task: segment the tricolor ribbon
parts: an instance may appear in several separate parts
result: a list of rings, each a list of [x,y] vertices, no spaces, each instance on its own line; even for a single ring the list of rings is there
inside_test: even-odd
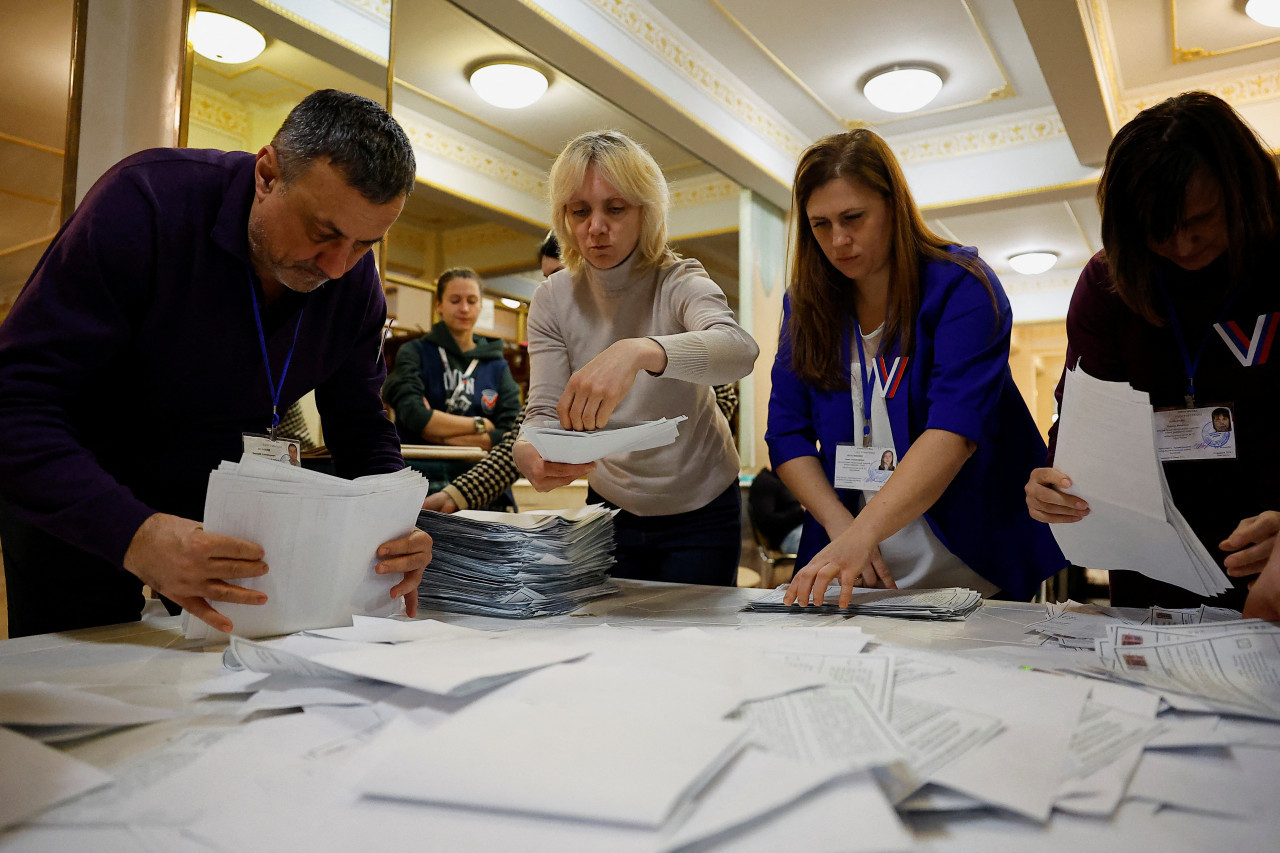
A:
[[[1236,322],[1215,323],[1213,327],[1242,366],[1249,366],[1266,364],[1276,333],[1277,326],[1280,325],[1280,313],[1259,314],[1251,336],[1246,336]]]
[[[892,362],[892,367],[888,366],[884,357],[877,357],[874,362],[879,380],[881,396],[886,399],[890,399],[894,397],[906,372],[909,357],[895,357]]]

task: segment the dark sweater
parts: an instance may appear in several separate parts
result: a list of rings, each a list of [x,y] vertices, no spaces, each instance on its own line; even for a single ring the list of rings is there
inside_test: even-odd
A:
[[[128,157],[101,178],[49,247],[0,330],[0,490],[20,519],[118,565],[139,525],[156,510],[200,520],[209,473],[221,460],[241,457],[241,432],[264,432],[270,423],[271,398],[250,300],[263,294],[249,279],[248,215],[253,197],[254,156],[243,153],[158,149]],[[273,374],[277,381],[303,306],[295,353],[281,395],[280,412],[313,388],[338,473],[348,477],[403,468],[393,428],[383,414],[378,393],[384,373],[378,350],[386,306],[372,257],[366,256],[345,276],[308,295],[289,293],[263,317]]]

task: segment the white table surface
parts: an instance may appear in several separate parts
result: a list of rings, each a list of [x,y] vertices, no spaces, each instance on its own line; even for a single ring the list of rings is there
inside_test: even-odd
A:
[[[191,696],[190,687],[223,672],[222,647],[201,647],[183,639],[177,617],[162,616],[135,623],[0,641],[0,689],[37,681],[88,687],[126,700],[183,711],[179,718],[86,739],[62,747],[67,753],[111,772],[112,765],[165,742],[183,730],[201,726],[233,726],[240,722],[229,706]],[[675,629],[694,626],[706,628],[785,624],[819,626],[851,621],[880,642],[950,653],[1001,647],[1016,655],[1018,647],[1035,647],[1039,639],[1025,632],[1025,625],[1046,617],[1043,605],[991,602],[963,622],[919,622],[870,617],[847,620],[833,616],[741,613],[739,608],[765,591],[620,581],[621,594],[586,604],[572,615],[521,621],[426,611],[419,615],[469,627],[495,629],[606,625]],[[1233,850],[1280,850],[1280,819],[1274,811],[1253,821],[1126,805],[1109,821],[1056,814],[1046,826],[995,811],[903,815],[921,850]],[[93,846],[96,851],[133,848],[103,826],[49,831],[18,827],[0,835],[0,850],[69,849],[66,844]],[[1280,749],[1259,752],[1240,765],[1256,785],[1280,798]],[[405,846],[433,848],[429,834],[405,840]],[[833,820],[849,820],[851,832],[856,832],[856,816],[831,815]],[[207,839],[194,849],[221,849]],[[797,836],[795,850],[808,851],[803,839]]]

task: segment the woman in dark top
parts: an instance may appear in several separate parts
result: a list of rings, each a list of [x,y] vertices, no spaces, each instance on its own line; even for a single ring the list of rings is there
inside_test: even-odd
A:
[[[1272,439],[1280,404],[1280,354],[1270,357],[1280,304],[1273,266],[1280,229],[1280,181],[1274,161],[1254,133],[1224,101],[1204,92],[1189,92],[1145,110],[1118,132],[1110,147],[1098,192],[1104,249],[1085,268],[1074,292],[1067,318],[1067,365],[1107,381],[1124,381],[1149,394],[1153,408],[1201,408],[1207,423],[1218,409],[1227,409],[1235,441],[1235,457],[1166,460],[1162,466],[1175,504],[1203,544],[1237,580],[1237,588],[1213,599],[1214,604],[1240,608],[1245,596],[1244,576],[1258,573],[1270,552],[1280,515],[1270,510],[1280,505],[1280,447]],[[1050,467],[1035,470],[1025,488],[1032,517],[1051,523],[1074,523],[1089,513],[1085,501],[1059,491],[1070,486],[1069,473]],[[1203,597],[1128,571],[1111,572],[1113,605],[1185,607],[1204,603]],[[1052,466],[1056,427],[1051,432],[1047,465]],[[1060,380],[1056,395],[1061,406],[1064,384]]]

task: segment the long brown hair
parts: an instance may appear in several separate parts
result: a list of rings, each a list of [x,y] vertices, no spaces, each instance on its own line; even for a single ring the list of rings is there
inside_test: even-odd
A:
[[[1183,219],[1187,187],[1192,175],[1202,168],[1218,182],[1228,230],[1228,264],[1232,282],[1242,282],[1280,227],[1280,179],[1275,162],[1243,119],[1224,100],[1200,90],[1172,97],[1137,114],[1112,140],[1097,193],[1104,249],[1115,290],[1128,308],[1157,326],[1165,323],[1156,290],[1158,256],[1148,247],[1150,242],[1161,243],[1175,235]]]
[[[956,263],[982,281],[991,295],[993,307],[998,310],[995,295],[983,263],[966,254],[947,252],[954,244],[933,233],[924,223],[894,153],[872,130],[860,129],[821,138],[804,152],[797,168],[793,192],[793,218],[795,222],[789,276],[791,310],[788,332],[792,348],[792,369],[802,381],[827,390],[842,390],[848,387],[843,378],[842,339],[853,311],[854,295],[850,280],[832,266],[812,232],[806,214],[808,200],[817,189],[836,179],[857,182],[885,198],[892,227],[888,305],[881,350],[885,353],[896,341],[902,354],[911,353],[912,332],[919,305],[919,263],[922,258]]]

